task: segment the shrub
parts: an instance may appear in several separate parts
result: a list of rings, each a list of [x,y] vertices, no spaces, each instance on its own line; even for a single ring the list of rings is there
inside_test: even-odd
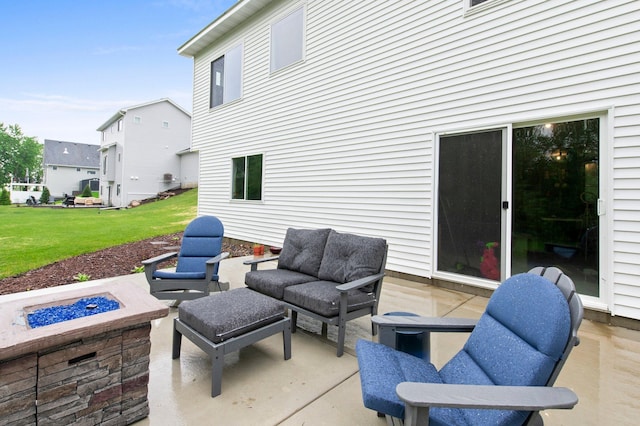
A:
[[[93,195],[89,184],[87,184],[84,188],[82,192],[81,197],[92,197]]]
[[[0,194],[0,205],[10,205],[11,203],[9,191],[8,191],[4,188],[3,188]]]
[[[76,274],[78,275],[73,276],[73,279],[80,282],[85,282],[90,280],[91,276],[87,274],[81,273]]]
[[[43,189],[40,199],[40,203],[43,204],[49,204],[50,192],[46,186]]]

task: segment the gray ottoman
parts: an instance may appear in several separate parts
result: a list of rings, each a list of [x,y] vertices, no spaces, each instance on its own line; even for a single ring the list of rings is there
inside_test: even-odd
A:
[[[178,309],[178,317],[174,319],[173,348],[173,359],[179,358],[182,336],[185,336],[210,356],[212,364],[212,398],[221,393],[221,381],[225,354],[233,352],[279,332],[283,332],[284,357],[287,361],[291,356],[291,330],[290,319],[286,317],[284,304],[277,300],[256,292],[248,288],[240,288],[181,303]]]

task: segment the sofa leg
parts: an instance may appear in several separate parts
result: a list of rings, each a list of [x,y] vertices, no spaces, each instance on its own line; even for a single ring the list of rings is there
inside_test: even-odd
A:
[[[290,311],[291,327],[291,332],[294,333],[296,332],[297,328],[297,311],[292,310]]]
[[[342,322],[338,325],[338,331],[337,352],[337,357],[341,357],[343,355],[344,349],[345,338],[346,330],[346,324]]]
[[[182,334],[176,329],[175,320],[174,321],[173,337],[172,348],[172,359],[176,359],[180,357]]]

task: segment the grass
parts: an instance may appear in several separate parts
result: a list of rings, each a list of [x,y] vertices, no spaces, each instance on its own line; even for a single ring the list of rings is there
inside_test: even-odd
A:
[[[64,259],[114,246],[157,236],[183,231],[185,227],[197,214],[197,190],[190,190],[180,195],[161,201],[145,204],[132,209],[114,210],[101,210],[94,208],[42,208],[7,206],[0,206],[0,279],[16,275]]]

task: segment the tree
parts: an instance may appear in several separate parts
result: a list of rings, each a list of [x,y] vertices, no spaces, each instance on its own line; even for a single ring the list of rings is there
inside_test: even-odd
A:
[[[49,202],[50,194],[50,190],[49,192],[48,187],[45,186],[43,189],[40,199],[40,203],[43,204],[48,204]]]
[[[10,205],[11,203],[9,191],[8,191],[4,188],[3,187],[0,193],[0,205]]]
[[[12,175],[15,181],[20,181],[39,182],[42,176],[42,155],[43,147],[35,138],[25,136],[20,128],[17,124],[7,126],[3,123],[0,123],[0,186],[3,186],[11,182]]]
[[[93,195],[89,184],[87,184],[84,188],[82,193],[81,196],[82,197],[92,197]]]

